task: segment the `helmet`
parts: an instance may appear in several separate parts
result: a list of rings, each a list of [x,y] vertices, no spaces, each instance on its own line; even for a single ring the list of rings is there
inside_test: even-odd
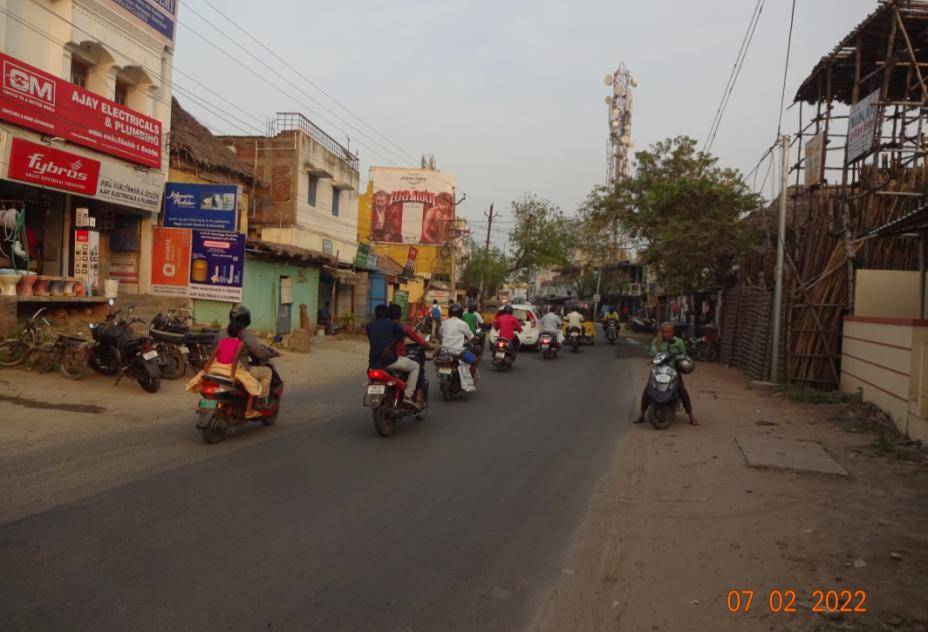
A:
[[[229,313],[229,318],[230,322],[235,321],[239,322],[246,328],[250,326],[251,322],[251,317],[250,310],[243,305],[239,305],[232,308]]]
[[[459,317],[463,315],[463,310],[461,306],[457,303],[453,303],[448,309],[449,317]]]
[[[500,309],[501,313],[506,314],[512,314],[513,312],[513,308],[511,304],[506,304]]]
[[[676,367],[679,372],[683,374],[689,374],[694,371],[695,365],[691,358],[686,357],[682,359],[677,361]]]
[[[472,301],[468,303],[468,305],[467,309],[472,312],[476,310],[477,306],[475,302]]]

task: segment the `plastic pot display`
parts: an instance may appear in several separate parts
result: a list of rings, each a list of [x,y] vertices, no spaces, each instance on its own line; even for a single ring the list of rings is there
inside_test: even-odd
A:
[[[35,283],[32,288],[32,292],[34,296],[43,297],[48,296],[48,286],[49,282],[47,278],[40,275]]]
[[[49,295],[55,297],[60,297],[63,295],[64,281],[58,280],[52,280],[49,285]]]
[[[74,285],[74,289],[73,289],[75,297],[85,297],[87,294],[85,285],[79,282]]]
[[[7,296],[17,296],[17,285],[23,274],[17,271],[9,269],[2,269],[0,272],[0,295]]]
[[[33,287],[39,278],[37,274],[29,272],[24,274],[18,283],[17,288],[18,295],[21,297],[33,297]]]
[[[75,296],[75,290],[74,290],[76,283],[75,281],[63,281],[62,290],[62,296],[69,297]]]

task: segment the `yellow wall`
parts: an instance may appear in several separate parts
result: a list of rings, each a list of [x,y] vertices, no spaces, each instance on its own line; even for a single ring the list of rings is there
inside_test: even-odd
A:
[[[415,271],[417,275],[429,276],[435,274],[448,274],[450,270],[450,261],[446,258],[441,258],[441,246],[415,245],[417,252]],[[369,181],[367,191],[359,197],[358,206],[358,243],[370,243],[372,221],[371,202],[373,190],[373,184]],[[389,257],[401,265],[405,265],[410,245],[406,244],[389,244],[375,243],[371,245],[376,254]],[[412,292],[410,292],[410,303],[414,302]]]
[[[861,316],[914,319],[919,318],[918,301],[918,287],[919,273],[914,271],[878,270],[860,269],[856,271],[854,315]]]
[[[204,179],[197,174],[190,171],[177,169],[173,167],[169,169],[169,181],[174,182],[180,182],[196,184],[216,184],[216,182]],[[243,187],[243,192],[240,198],[239,209],[239,232],[248,234],[248,211],[250,207],[250,199],[248,194]],[[243,184],[242,182],[232,184]]]

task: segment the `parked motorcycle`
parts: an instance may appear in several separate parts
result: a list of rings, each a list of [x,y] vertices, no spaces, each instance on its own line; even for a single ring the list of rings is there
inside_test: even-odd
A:
[[[618,322],[613,319],[609,319],[604,323],[605,336],[610,344],[614,344],[618,336]]]
[[[493,355],[493,364],[497,371],[502,372],[511,369],[516,359],[517,351],[513,341],[499,336],[497,340]]]
[[[413,416],[417,419],[423,419],[428,408],[428,400],[429,383],[423,373],[422,386],[417,388],[415,398],[418,404],[418,410],[404,403],[403,395],[408,377],[407,373],[386,369],[368,369],[369,380],[364,397],[364,406],[371,408],[375,430],[382,436],[386,437],[394,434],[398,422],[405,417]],[[410,342],[406,347],[406,356],[419,364],[420,371],[424,373],[425,348]]]
[[[703,335],[696,337],[687,337],[685,341],[688,354],[702,361],[711,362],[718,360],[720,349],[720,344],[718,331],[715,325],[710,323],[703,327]]]
[[[254,407],[260,415],[254,419],[245,419],[245,412],[249,395],[235,380],[220,375],[204,374],[197,388],[200,398],[197,409],[198,419],[196,426],[207,444],[217,444],[225,438],[228,429],[240,426],[252,421],[258,421],[267,426],[271,425],[277,420],[283,396],[284,384],[272,362],[262,362],[252,364],[271,367],[272,375],[267,402],[256,401]],[[269,349],[272,358],[280,356],[274,349]]]
[[[159,343],[159,352],[163,360],[162,375],[169,379],[175,379],[184,375],[188,364],[196,371],[202,370],[208,360],[212,346],[218,333],[217,329],[205,329],[198,331],[192,331],[189,326],[190,316],[177,310],[171,310],[166,317],[160,313],[152,319],[149,335]]]
[[[651,362],[649,380],[646,388],[648,396],[651,402],[646,410],[645,417],[655,429],[666,429],[671,425],[677,412],[681,407],[681,402],[678,391],[681,372],[688,372],[692,370],[692,362],[684,355],[678,355],[665,352],[656,355]]]
[[[558,343],[556,334],[544,332],[540,335],[539,342],[539,347],[542,353],[543,359],[549,359],[556,358],[560,347]]]
[[[566,344],[571,347],[571,351],[575,353],[579,350],[583,337],[582,329],[578,327],[572,327],[568,329]]]
[[[97,372],[107,376],[117,376],[116,385],[124,376],[134,380],[147,392],[154,393],[160,388],[161,378],[159,355],[154,340],[147,336],[137,336],[130,328],[135,323],[145,323],[143,319],[130,317],[134,306],[129,307],[127,313],[128,320],[118,318],[121,310],[112,311],[113,301],[109,299],[110,311],[103,322],[89,324],[94,342],[90,350],[89,366]]]

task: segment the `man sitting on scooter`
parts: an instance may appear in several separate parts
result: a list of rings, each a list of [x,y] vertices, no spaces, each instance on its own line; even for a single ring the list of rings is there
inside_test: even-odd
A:
[[[547,311],[541,319],[540,324],[542,334],[548,333],[554,336],[558,346],[562,346],[564,335],[562,329],[562,325],[563,321],[560,316],[556,313],[556,307],[550,306]]]
[[[395,350],[398,357],[406,358],[406,338],[410,339],[424,349],[428,349],[429,343],[423,338],[410,326],[401,322],[402,314],[402,307],[392,302],[389,306],[390,319],[402,326],[405,335],[403,339],[396,343]],[[416,383],[417,403],[421,404],[425,394],[425,375],[420,366],[420,371]]]
[[[257,379],[262,385],[262,390],[256,401],[266,403],[273,375],[272,367],[256,363],[266,363],[277,354],[261,344],[250,329],[251,319],[250,311],[245,305],[238,305],[231,309],[229,315],[230,323],[239,322],[243,328],[239,336],[247,353],[243,353],[240,360],[249,373]],[[228,336],[228,329],[222,329],[217,336],[214,343],[214,348],[218,345],[220,340]]]
[[[579,330],[582,337],[583,334],[583,325],[584,319],[581,313],[575,308],[567,314],[565,319],[567,322],[568,331],[575,329]]]
[[[649,352],[652,358],[660,353],[668,352],[674,355],[686,355],[686,347],[684,341],[674,335],[673,323],[665,322],[661,324],[658,336],[653,339]],[[691,425],[698,425],[692,409],[690,398],[684,384],[682,372],[678,372],[678,381],[677,391],[684,409],[687,414]],[[639,418],[634,423],[643,423],[645,419],[645,414],[651,402],[646,386],[641,401],[641,413]]]
[[[462,390],[470,392],[476,390],[474,383],[474,376],[479,360],[465,345],[466,341],[470,340],[474,335],[467,323],[461,319],[463,311],[460,305],[454,304],[449,307],[448,316],[441,324],[441,343],[442,347],[468,365],[470,370],[459,371]]]

